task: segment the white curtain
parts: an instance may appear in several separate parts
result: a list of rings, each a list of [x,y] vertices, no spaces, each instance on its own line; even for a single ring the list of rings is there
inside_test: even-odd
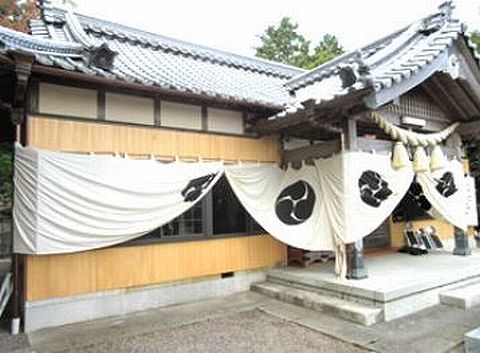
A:
[[[286,244],[302,249],[315,250],[334,250],[334,244],[324,202],[325,196],[322,190],[316,166],[303,165],[298,171],[290,167],[285,171],[274,165],[239,165],[226,168],[226,175],[231,186],[236,195],[251,216],[270,234]]]
[[[284,171],[274,166],[239,166],[226,168],[226,175],[236,195],[247,210],[258,223],[271,234],[283,242],[295,247],[310,250],[335,250],[340,245],[357,241],[372,232],[387,218],[406,193],[413,178],[412,169],[392,170],[389,156],[358,152],[344,152],[331,158],[315,160],[315,166],[303,165],[298,171],[291,168]]]
[[[223,173],[224,166],[220,163],[188,163],[180,162],[164,163],[153,160],[130,160],[126,158],[96,155],[83,155],[36,150],[17,145],[15,152],[14,244],[14,252],[19,253],[51,254],[73,252],[109,246],[141,236],[169,222],[190,208],[210,190]]]
[[[388,155],[361,152],[345,152],[328,159],[319,159],[315,161],[320,178],[321,185],[325,193],[329,217],[332,223],[332,232],[344,244],[358,241],[373,231],[385,221],[405,195],[414,177],[413,170],[406,168],[396,170],[391,167],[391,161]]]
[[[440,170],[423,172],[417,174],[417,180],[421,187],[425,196],[432,206],[432,210],[428,212],[436,218],[440,218],[461,229],[466,231],[468,222],[466,206],[466,182],[462,163],[456,160],[452,160],[447,163],[447,167]]]
[[[330,158],[316,160],[314,165],[304,165],[298,170],[291,168],[284,170],[275,165],[248,164],[225,167],[220,163],[188,163],[180,162],[164,163],[153,160],[134,160],[119,157],[51,152],[17,146],[15,166],[14,239],[15,252],[43,254],[74,252],[114,245],[140,236],[169,222],[190,208],[208,192],[225,171],[231,186],[240,201],[250,214],[266,231],[286,244],[308,250],[335,250],[340,252],[344,244],[358,241],[373,231],[385,220],[406,193],[413,178],[413,171],[408,168],[397,170],[391,169],[390,156],[360,152],[344,152]],[[436,193],[433,182],[442,176],[426,173],[422,175],[425,193]],[[442,214],[452,212],[448,203],[442,202],[442,195],[435,195],[439,206],[435,205]],[[460,169],[452,163],[452,173],[460,173]],[[459,223],[456,217],[446,219]],[[461,198],[461,190],[455,197]]]

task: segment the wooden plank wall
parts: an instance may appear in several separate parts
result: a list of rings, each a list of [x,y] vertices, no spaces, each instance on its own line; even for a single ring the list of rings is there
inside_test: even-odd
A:
[[[277,139],[272,137],[264,138],[258,138],[176,130],[160,128],[139,127],[108,123],[71,120],[60,118],[35,117],[28,118],[27,134],[28,144],[38,148],[53,150],[75,152],[126,152],[131,154],[169,156],[178,156],[186,158],[198,157],[216,159],[272,162],[279,161],[279,147]]]
[[[71,254],[35,256],[26,256],[26,269],[25,298],[29,301],[82,294],[115,289],[149,285],[173,281],[193,279],[208,276],[218,276],[224,272],[249,270],[274,266],[286,260],[286,247],[267,235],[261,235],[196,241],[110,248]],[[28,146],[58,151],[81,152],[125,152],[129,154],[210,158],[215,159],[273,162],[279,161],[279,148],[277,138],[257,138],[155,128],[141,127],[40,116],[28,118],[27,132]]]
[[[258,235],[219,239],[125,247],[117,247],[69,254],[34,256],[28,256],[26,267],[27,276],[26,283],[26,300],[30,301],[116,289],[125,288],[218,275],[224,272],[273,267],[287,260],[285,246],[267,235]]]

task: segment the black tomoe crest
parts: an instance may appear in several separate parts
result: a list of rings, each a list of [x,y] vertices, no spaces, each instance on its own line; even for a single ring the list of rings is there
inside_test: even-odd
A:
[[[300,180],[283,189],[276,200],[275,209],[277,217],[284,223],[288,225],[297,225],[303,223],[312,215],[316,198],[313,188],[304,180]]]
[[[435,179],[437,183],[436,188],[439,193],[443,196],[445,197],[449,197],[455,193],[458,189],[456,187],[453,175],[451,172],[445,172],[440,179]]]
[[[213,180],[217,174],[212,173],[195,179],[190,180],[186,186],[181,192],[181,194],[184,198],[184,202],[192,202],[199,198],[203,192]]]
[[[360,192],[360,196],[363,202],[373,207],[379,207],[383,201],[385,201],[392,193],[388,186],[388,182],[382,179],[382,177],[376,171],[368,170],[363,172],[358,181],[358,185]]]

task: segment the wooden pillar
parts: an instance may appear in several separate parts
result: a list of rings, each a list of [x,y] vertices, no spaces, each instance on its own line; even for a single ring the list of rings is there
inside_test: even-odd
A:
[[[13,104],[10,117],[14,125],[16,125],[16,141],[27,146],[26,135],[26,99],[30,80],[31,68],[35,58],[31,54],[15,53],[13,55],[15,63],[15,69],[16,79],[13,97]],[[11,333],[18,334],[20,330],[22,311],[24,303],[23,293],[24,281],[23,263],[24,259],[22,255],[14,253],[13,244],[12,240],[12,247],[13,287]],[[12,226],[15,223],[12,217]]]
[[[363,239],[354,243],[346,244],[346,263],[347,267],[346,276],[349,279],[363,279],[368,277],[364,262],[363,245]],[[354,151],[357,150],[357,120],[350,117],[349,118],[345,118],[342,137],[343,145],[344,150]]]

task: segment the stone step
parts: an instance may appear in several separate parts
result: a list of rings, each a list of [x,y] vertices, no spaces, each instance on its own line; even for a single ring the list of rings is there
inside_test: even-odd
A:
[[[301,306],[314,310],[324,312],[343,319],[369,326],[383,321],[383,311],[382,309],[344,300],[339,298],[319,294],[312,291],[287,286],[277,283],[272,282],[268,282],[257,283],[252,286],[252,290],[285,302]]]
[[[477,328],[465,334],[465,352],[468,353],[476,353],[480,352],[480,328]]]
[[[480,283],[478,282],[473,284],[457,288],[440,293],[440,303],[457,307],[467,309],[480,304]]]

